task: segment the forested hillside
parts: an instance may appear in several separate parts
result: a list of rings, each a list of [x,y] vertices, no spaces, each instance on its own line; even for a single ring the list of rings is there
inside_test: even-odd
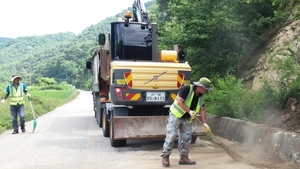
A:
[[[51,34],[43,36],[33,36],[21,37],[13,39],[5,38],[0,38],[0,65],[1,69],[0,76],[0,84],[7,84],[12,74],[19,73],[27,84],[32,84],[36,83],[39,77],[44,77],[53,78],[58,82],[66,81],[66,82],[74,85],[78,88],[90,88],[91,84],[91,75],[85,68],[85,64],[88,58],[92,56],[94,49],[98,47],[97,42],[98,33],[108,33],[109,31],[110,22],[115,21],[119,18],[122,18],[126,10],[132,11],[132,8],[128,8],[113,16],[108,17],[96,24],[88,27],[82,31],[82,33],[77,36],[71,32],[65,33]],[[145,4],[147,9],[156,2],[154,1],[150,1]]]
[[[194,79],[198,79],[202,75],[210,77],[219,75],[223,76],[227,73],[233,73],[237,75],[247,68],[253,68],[255,64],[254,58],[259,56],[258,50],[266,46],[266,42],[270,39],[277,29],[291,14],[292,10],[297,3],[299,4],[299,0],[282,0],[284,1],[270,0],[259,1],[255,0],[235,0],[199,1],[187,0],[183,1],[179,0],[157,0],[157,4],[152,10],[152,15],[157,21],[161,35],[160,38],[160,48],[165,48],[175,43],[181,44],[187,50],[188,56],[188,60],[193,67]],[[299,6],[298,11],[293,17],[294,21],[299,19]]]
[[[193,68],[194,80],[202,76],[214,77],[223,76],[227,73],[240,74],[246,69],[254,67],[255,63],[251,59],[258,56],[257,49],[264,47],[270,36],[276,29],[290,14],[291,10],[299,0],[287,0],[281,1],[271,0],[261,1],[249,0],[245,1],[233,0],[206,1],[178,0],[154,0],[146,3],[146,8],[150,9],[151,19],[159,25],[159,49],[171,49],[173,44],[181,44],[187,53],[187,59]],[[84,66],[86,59],[90,57],[93,51],[97,46],[97,35],[101,32],[109,32],[109,23],[124,15],[125,10],[133,10],[129,8],[94,25],[89,26],[77,36],[72,33],[61,33],[43,36],[23,37],[14,39],[0,38],[0,63],[1,69],[0,78],[0,82],[5,82],[13,74],[17,72],[24,76],[28,84],[30,76],[33,84],[39,76],[55,78],[59,82],[66,81],[80,87],[87,87],[87,82],[90,78],[87,71]],[[294,19],[299,19],[299,13],[297,13]]]
[[[171,0],[157,0],[157,4],[152,9],[152,18],[156,18],[160,32],[160,49],[166,48],[174,44],[181,44],[187,53],[187,59],[192,67],[192,80],[197,80],[202,76],[211,77],[215,90],[207,97],[207,110],[212,114],[253,121],[300,132],[300,106],[299,102],[300,96],[300,28],[300,0],[219,0],[215,1]]]

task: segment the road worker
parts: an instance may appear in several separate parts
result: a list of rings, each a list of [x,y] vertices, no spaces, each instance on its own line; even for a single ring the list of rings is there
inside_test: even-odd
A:
[[[204,105],[204,94],[212,90],[211,86],[211,82],[207,77],[203,77],[198,81],[193,83],[193,84],[182,87],[178,93],[176,98],[170,108],[168,121],[166,127],[167,131],[165,140],[163,145],[162,156],[162,164],[166,167],[170,166],[169,157],[172,152],[174,141],[177,136],[179,130],[178,147],[180,158],[179,165],[195,165],[196,163],[195,161],[191,161],[188,156],[189,152],[189,145],[191,141],[192,135],[192,122],[196,117],[196,115],[200,113],[203,124],[206,132],[210,132],[210,128],[207,124],[206,119],[206,111]]]
[[[1,101],[1,103],[4,103],[8,96],[10,96],[10,108],[12,120],[13,132],[12,134],[15,134],[19,133],[18,127],[19,129],[18,120],[18,114],[20,118],[20,124],[21,130],[24,134],[26,132],[25,125],[25,108],[24,103],[25,105],[25,100],[24,96],[30,97],[30,95],[27,91],[27,87],[26,84],[20,82],[22,79],[22,77],[17,75],[13,75],[10,81],[12,83],[6,87],[6,94],[4,98]]]

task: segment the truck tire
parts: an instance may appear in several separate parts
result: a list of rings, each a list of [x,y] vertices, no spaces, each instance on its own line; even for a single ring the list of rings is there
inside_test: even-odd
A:
[[[107,113],[106,108],[105,106],[102,114],[102,126],[103,136],[105,137],[109,137],[110,135],[109,136],[110,132],[109,134],[110,130],[109,132],[110,123],[107,118],[106,115]]]
[[[96,97],[94,92],[93,94],[93,103],[94,113],[94,117],[97,118],[97,95]]]
[[[100,121],[100,104],[96,99],[96,103],[95,107],[96,105],[95,110],[96,108],[95,115],[96,121],[99,126],[100,122],[99,119]]]
[[[98,123],[100,128],[102,128],[102,118],[103,114],[102,116],[103,112],[103,108],[100,108],[99,117],[99,123]]]
[[[110,138],[111,146],[114,147],[122,147],[126,146],[126,141],[128,140],[114,140],[114,131],[113,133],[114,129],[114,122],[113,118],[114,119],[113,117],[114,115],[112,111],[110,118]]]

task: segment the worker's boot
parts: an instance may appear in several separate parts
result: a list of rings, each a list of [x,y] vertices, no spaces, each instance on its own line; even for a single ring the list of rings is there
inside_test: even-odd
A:
[[[169,167],[170,165],[169,159],[169,155],[165,156],[162,158],[162,163],[164,167]]]
[[[18,134],[18,130],[14,130],[12,134]]]
[[[24,134],[26,131],[25,126],[21,126],[21,129]]]
[[[191,161],[188,157],[189,156],[183,155],[182,155],[179,161],[179,165],[194,165],[197,163],[195,161]]]

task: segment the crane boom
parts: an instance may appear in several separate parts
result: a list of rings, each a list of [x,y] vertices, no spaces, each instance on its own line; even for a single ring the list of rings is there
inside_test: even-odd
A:
[[[146,10],[146,8],[143,0],[135,0],[133,4],[133,14],[134,16],[133,21],[138,22],[147,22],[149,23],[150,21],[148,13]]]

